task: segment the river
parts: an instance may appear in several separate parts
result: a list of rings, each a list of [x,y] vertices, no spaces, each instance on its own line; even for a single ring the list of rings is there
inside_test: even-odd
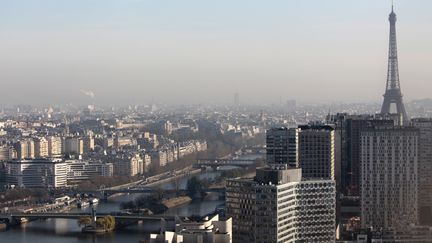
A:
[[[10,229],[4,232],[0,232],[0,243],[75,243],[98,242],[103,243],[107,242],[110,243],[118,242],[127,243],[131,242],[136,243],[140,240],[144,239],[149,232],[156,232],[159,228],[159,222],[145,222],[141,224],[132,225],[117,231],[98,235],[81,233],[81,227],[77,225],[77,220],[67,219],[49,219],[47,220],[36,220]],[[205,215],[214,211],[216,207],[225,203],[216,196],[214,197],[209,197],[202,201],[194,201],[189,204],[170,209],[165,213],[168,215],[178,215],[182,216],[199,215]],[[139,196],[138,194],[123,194],[113,196],[106,202],[99,203],[96,207],[97,212],[108,212],[118,211],[122,202],[130,201]],[[178,180],[179,188],[185,188],[188,179],[193,176],[198,176],[201,178],[214,178],[218,176],[219,172],[206,171],[199,174],[181,178]],[[167,182],[158,186],[166,189],[175,188],[175,182]],[[83,209],[74,209],[70,212],[90,212],[90,207]],[[251,155],[242,158],[252,158]]]

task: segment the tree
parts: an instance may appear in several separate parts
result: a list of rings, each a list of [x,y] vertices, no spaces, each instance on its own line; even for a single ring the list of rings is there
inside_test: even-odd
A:
[[[80,226],[86,226],[91,224],[92,222],[92,221],[91,217],[81,217],[80,219],[79,217],[78,224]]]
[[[107,215],[109,216],[102,217],[97,219],[96,222],[97,227],[100,227],[104,229],[105,230],[109,231],[114,229],[115,227],[115,218],[113,216]]]

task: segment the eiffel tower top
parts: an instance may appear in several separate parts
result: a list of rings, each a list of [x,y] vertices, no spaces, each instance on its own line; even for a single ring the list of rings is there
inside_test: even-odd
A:
[[[394,5],[392,4],[391,12],[389,16],[389,21],[393,23],[397,22],[396,21],[396,15],[394,11]]]

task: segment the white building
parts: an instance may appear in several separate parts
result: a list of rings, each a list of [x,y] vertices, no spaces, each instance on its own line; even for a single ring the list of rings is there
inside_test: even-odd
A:
[[[203,219],[197,221],[188,219],[184,220],[177,219],[176,221],[175,232],[171,231],[165,231],[163,229],[161,234],[151,234],[150,237],[149,243],[232,243],[232,220],[228,219],[223,221],[219,220],[219,215],[216,215],[210,218],[206,217]]]
[[[282,168],[265,168],[257,169],[256,179],[233,179],[227,180],[226,197],[226,214],[233,219],[233,240],[238,243],[259,242],[277,243],[282,242],[335,242],[335,234],[336,186],[334,180],[302,180],[301,169],[288,169]]]
[[[46,188],[51,188],[63,187],[67,186],[67,167],[66,162],[60,159],[36,159],[32,160],[18,160],[8,161],[6,164],[6,183],[10,185],[14,185],[19,187],[32,188],[39,188],[37,187]]]
[[[77,183],[81,181],[90,179],[97,176],[113,176],[113,168],[112,170],[113,165],[110,163],[103,163],[99,161],[72,160],[67,160],[67,176],[68,184]]]
[[[386,229],[401,230],[405,229],[410,223],[414,225],[418,223],[417,206],[418,190],[417,192],[418,182],[418,130],[410,127],[376,127],[363,131],[360,136],[361,160],[361,218],[362,228]]]
[[[49,153],[48,152],[48,142],[43,136],[42,138],[38,138],[35,142],[35,157],[38,158],[44,158],[48,157]]]
[[[62,154],[62,141],[61,137],[51,136],[47,138],[48,142],[48,156],[52,158],[55,157],[60,157]]]

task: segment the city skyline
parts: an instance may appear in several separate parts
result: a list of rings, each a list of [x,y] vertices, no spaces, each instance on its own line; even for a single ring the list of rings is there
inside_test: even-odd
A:
[[[385,86],[388,37],[388,23],[385,19],[391,8],[391,1],[334,1],[319,2],[277,1],[270,5],[256,1],[229,3],[223,1],[216,3],[200,3],[196,1],[164,3],[137,0],[117,2],[113,1],[75,1],[71,3],[47,1],[42,5],[36,1],[12,2],[1,3],[0,28],[4,29],[1,40],[0,79],[9,88],[1,90],[0,101],[4,104],[22,104],[79,103],[114,104],[157,102],[178,103],[232,103],[233,93],[240,93],[242,103],[277,103],[281,100],[293,99],[305,102],[334,102],[342,100],[356,102],[381,102]],[[397,1],[394,6],[399,20],[397,25],[401,80],[405,101],[431,97],[427,93],[429,72],[427,58],[432,50],[428,45],[432,37],[426,30],[430,17],[427,11],[431,3],[424,1]],[[20,90],[18,94],[10,90]],[[262,93],[263,88],[269,92]]]

